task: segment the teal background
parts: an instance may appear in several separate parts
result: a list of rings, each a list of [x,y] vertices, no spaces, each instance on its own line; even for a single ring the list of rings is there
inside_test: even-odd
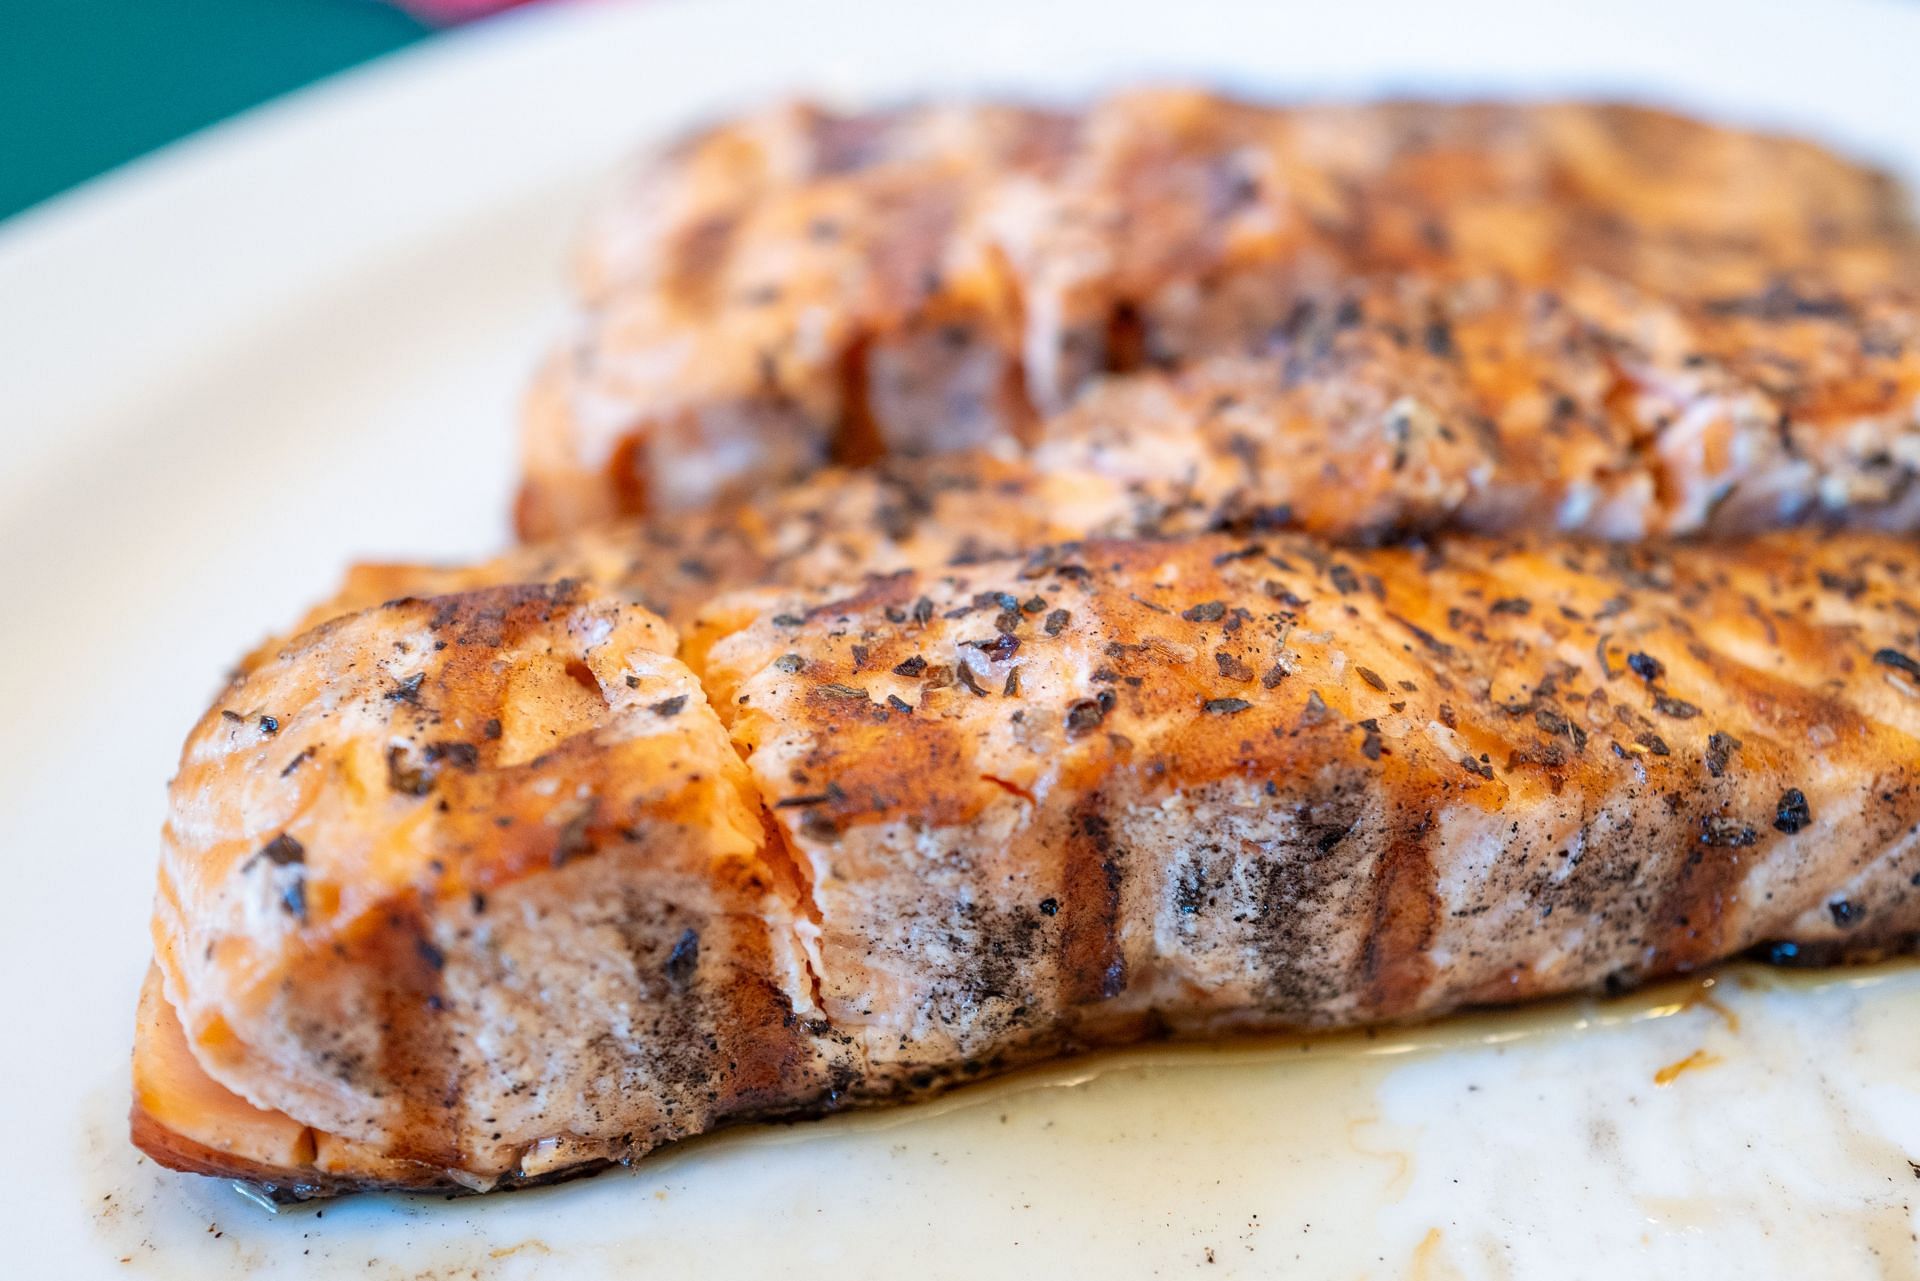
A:
[[[420,39],[429,31],[423,24],[376,0],[0,0],[0,219],[195,129],[331,73]]]

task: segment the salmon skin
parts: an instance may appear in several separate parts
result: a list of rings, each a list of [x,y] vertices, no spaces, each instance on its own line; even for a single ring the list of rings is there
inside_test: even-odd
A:
[[[1873,956],[1920,933],[1920,552],[1903,537],[1795,532],[1729,545],[1629,545],[1540,537],[1351,549],[1298,533],[1081,541],[969,564],[908,567],[834,587],[769,587],[715,597],[680,633],[613,588],[582,580],[402,600],[338,617],[286,643],[239,675],[193,731],[171,790],[154,929],[156,960],[136,1049],[135,1141],[163,1164],[256,1180],[289,1197],[380,1186],[497,1189],[577,1172],[734,1122],[902,1100],[1060,1053],[1156,1036],[1353,1025],[1647,980],[1775,942]]]
[[[592,223],[579,255],[579,320],[527,398],[518,522],[525,537],[544,537],[626,514],[700,506],[731,491],[896,454],[1023,450],[1090,387],[1114,373],[1168,371],[1228,355],[1263,361],[1267,382],[1313,382],[1291,400],[1334,426],[1399,408],[1404,432],[1451,432],[1510,478],[1563,454],[1578,474],[1565,526],[1624,536],[1746,526],[1788,513],[1894,502],[1915,466],[1916,302],[1920,256],[1902,192],[1887,177],[1807,144],[1630,106],[1406,103],[1272,107],[1182,90],[1125,93],[1077,111],[943,104],[848,114],[788,105],[702,131],[649,158]],[[1484,497],[1490,519],[1538,499],[1526,486]]]

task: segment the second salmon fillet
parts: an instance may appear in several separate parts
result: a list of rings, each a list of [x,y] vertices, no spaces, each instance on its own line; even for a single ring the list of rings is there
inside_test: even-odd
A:
[[[1124,93],[1075,111],[940,105],[844,114],[801,105],[714,125],[650,159],[590,231],[582,256],[580,321],[528,398],[519,522],[525,537],[546,536],[638,511],[694,507],[728,491],[887,455],[1020,449],[1104,375],[1181,369],[1212,356],[1263,360],[1276,386],[1313,366],[1330,402],[1366,402],[1387,385],[1464,439],[1484,435],[1501,456],[1583,449],[1647,533],[1680,533],[1707,522],[1718,476],[1744,449],[1880,457],[1882,437],[1908,435],[1881,472],[1912,473],[1920,251],[1901,190],[1887,177],[1806,143],[1623,105],[1415,103],[1273,107],[1190,91]],[[1784,491],[1742,497],[1833,509],[1859,501],[1786,464]],[[1346,330],[1365,355],[1329,366],[1322,345]],[[1666,469],[1685,478],[1675,492],[1635,493],[1636,479]]]

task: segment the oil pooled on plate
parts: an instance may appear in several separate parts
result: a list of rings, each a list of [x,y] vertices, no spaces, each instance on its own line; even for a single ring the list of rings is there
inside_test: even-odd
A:
[[[202,1281],[244,1275],[470,1278],[763,1275],[816,1264],[848,1278],[973,1276],[1022,1269],[1034,1274],[1466,1278],[1622,1276],[1920,1278],[1920,964],[1802,975],[1743,966],[1610,1001],[1574,1000],[1367,1034],[1155,1046],[1067,1061],[906,1108],[720,1134],[587,1181],[491,1198],[363,1196],[268,1214],[223,1183],[160,1171],[127,1148],[120,1118],[126,1090],[103,1086],[87,1131],[99,1249],[134,1276]]]

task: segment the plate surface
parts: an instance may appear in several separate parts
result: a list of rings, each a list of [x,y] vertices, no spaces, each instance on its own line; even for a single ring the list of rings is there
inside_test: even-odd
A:
[[[585,201],[634,142],[707,115],[797,89],[853,101],[996,89],[1058,97],[1139,78],[1202,81],[1282,97],[1380,92],[1622,94],[1803,131],[1920,175],[1920,118],[1912,85],[1920,6],[1616,2],[1592,8],[1473,0],[1447,5],[985,0],[936,9],[890,0],[793,5],[771,0],[680,1],[534,10],[407,54],[221,127],[0,228],[0,591],[8,624],[0,634],[0,1029],[0,1128],[14,1144],[0,1176],[0,1273],[48,1277],[761,1275],[776,1266],[831,1265],[835,1277],[998,1273],[1410,1276],[1920,1276],[1920,971],[1904,968],[1811,981],[1744,972],[1615,1004],[1577,1003],[1382,1037],[1143,1052],[1058,1069],[895,1114],[731,1135],[580,1185],[488,1201],[372,1198],[269,1217],[218,1184],[159,1173],[124,1145],[125,1067],[163,795],[179,742],[232,657],[326,588],[352,556],[470,556],[504,540],[514,403],[543,344],[562,324],[561,254]]]

